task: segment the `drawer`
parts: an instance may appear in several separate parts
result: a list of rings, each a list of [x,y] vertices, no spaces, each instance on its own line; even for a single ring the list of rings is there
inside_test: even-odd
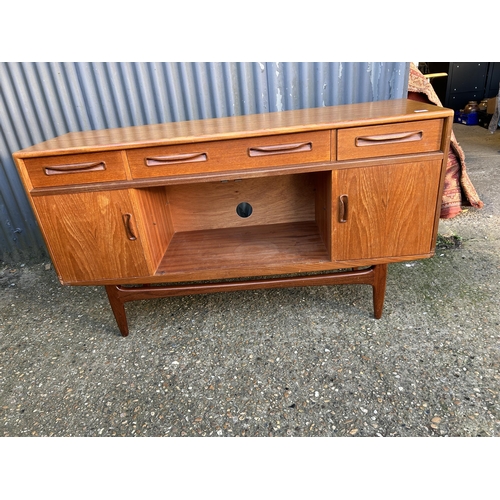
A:
[[[126,179],[126,174],[121,155],[121,152],[100,152],[25,159],[25,165],[29,176],[34,188],[103,182],[121,180]]]
[[[351,128],[338,130],[337,160],[345,160],[415,153],[438,151],[441,149],[441,138],[443,122],[440,118],[436,120],[425,120],[402,123]]]
[[[136,149],[127,151],[127,155],[131,172],[133,178],[145,178],[209,173],[267,167],[281,166],[330,161],[330,130],[249,138],[185,144]]]

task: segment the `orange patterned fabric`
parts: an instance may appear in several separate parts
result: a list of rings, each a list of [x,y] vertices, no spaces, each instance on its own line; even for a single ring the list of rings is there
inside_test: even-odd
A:
[[[466,170],[465,155],[456,138],[452,130],[450,147],[446,172],[444,190],[441,209],[440,218],[445,219],[451,218],[460,213],[462,206],[471,206],[477,208],[481,208],[484,206],[467,174]],[[410,63],[410,70],[408,86],[408,95],[410,99],[426,101],[439,106],[443,106],[442,105],[431,84],[418,69],[413,63]]]

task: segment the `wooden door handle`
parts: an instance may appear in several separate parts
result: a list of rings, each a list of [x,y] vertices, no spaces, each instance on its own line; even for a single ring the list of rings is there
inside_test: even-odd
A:
[[[124,224],[127,237],[130,241],[135,241],[137,238],[131,224],[132,216],[130,213],[126,213],[122,216]]]
[[[339,196],[339,222],[341,223],[345,223],[347,222],[348,214],[348,194],[344,194]]]
[[[87,172],[100,171],[105,170],[105,163],[102,161],[95,162],[74,164],[59,165],[47,167],[44,170],[46,175],[56,175],[68,173],[80,173]]]
[[[279,154],[312,151],[312,142],[304,142],[302,143],[283,144],[264,146],[255,146],[248,149],[248,153],[250,157],[262,156],[275,154]]]
[[[423,131],[410,131],[410,132],[387,134],[383,134],[370,136],[356,137],[355,142],[356,146],[365,146],[398,143],[417,141],[422,140],[423,135]]]
[[[172,155],[149,157],[145,158],[145,162],[146,166],[150,167],[166,165],[176,163],[203,162],[208,160],[207,153],[201,152],[202,153],[197,152],[195,153],[184,153]]]

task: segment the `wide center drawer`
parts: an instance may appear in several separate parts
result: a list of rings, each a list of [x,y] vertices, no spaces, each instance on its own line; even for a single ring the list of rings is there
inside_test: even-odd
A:
[[[126,179],[126,174],[120,151],[113,152],[102,152],[34,158],[29,158],[24,160],[27,171],[34,188],[70,185],[75,184],[82,184],[113,181]]]
[[[345,160],[426,152],[439,151],[441,147],[441,138],[443,123],[442,119],[434,119],[382,125],[342,129],[338,131],[337,160]]]
[[[244,139],[237,139],[164,146],[128,150],[127,155],[131,172],[133,178],[145,178],[208,173],[221,171],[240,170],[265,167],[280,166],[330,161],[330,130],[259,137]]]

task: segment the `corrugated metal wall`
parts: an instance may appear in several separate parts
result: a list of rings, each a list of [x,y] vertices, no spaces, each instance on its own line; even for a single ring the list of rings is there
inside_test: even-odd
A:
[[[11,156],[13,152],[67,132],[267,112],[401,98],[406,96],[409,64],[389,62],[271,63],[23,63],[0,63],[0,260],[10,262],[46,258],[46,250]]]

